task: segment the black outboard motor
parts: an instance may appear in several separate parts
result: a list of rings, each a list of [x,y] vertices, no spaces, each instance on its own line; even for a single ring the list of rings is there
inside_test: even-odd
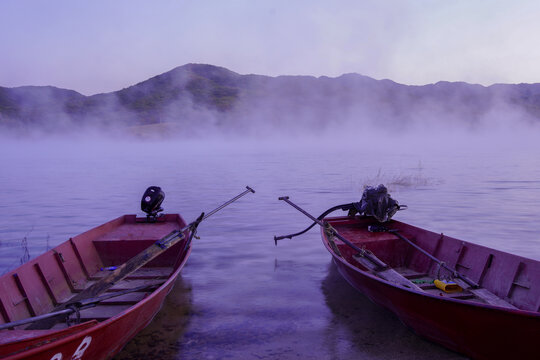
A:
[[[164,199],[165,195],[161,188],[156,186],[150,186],[143,195],[141,202],[141,210],[147,214],[147,220],[152,221],[150,220],[155,220],[158,215],[158,212],[163,211],[163,208],[160,207]]]
[[[282,236],[275,236],[274,240],[277,246],[277,241],[283,239],[287,238],[291,239],[305,233],[317,224],[324,220],[327,215],[337,210],[348,211],[348,216],[353,217],[358,214],[361,216],[370,216],[376,219],[381,224],[368,225],[368,231],[375,232],[388,231],[383,223],[388,222],[397,211],[407,209],[407,205],[399,205],[397,201],[391,198],[386,187],[381,184],[376,187],[367,186],[364,190],[361,200],[358,202],[338,205],[331,208],[322,213],[312,224],[305,229],[299,232]],[[279,198],[288,202],[288,197]],[[293,205],[295,207],[306,214],[304,211]]]
[[[369,186],[365,188],[360,202],[354,204],[355,210],[362,215],[368,216],[372,216],[380,222],[383,223],[389,221],[394,214],[399,210],[406,209],[405,205],[399,205],[397,201],[391,198],[386,187],[381,184],[376,187]]]

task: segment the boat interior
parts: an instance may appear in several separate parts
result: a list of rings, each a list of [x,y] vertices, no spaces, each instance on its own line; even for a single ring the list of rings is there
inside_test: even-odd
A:
[[[181,229],[187,225],[179,215],[171,214],[162,217],[155,223],[147,223],[145,218],[137,218],[133,215],[126,215],[70,239],[0,278],[0,325],[28,318],[50,313],[75,296],[108,275],[117,267],[141,252],[172,231]],[[94,307],[89,307],[72,314],[68,317],[63,316],[62,321],[51,322],[43,327],[43,322],[31,323],[10,328],[10,330],[47,329],[59,330],[89,321],[104,321],[123,312],[148,296],[167,280],[182,261],[185,254],[180,254],[184,240],[112,286],[104,293],[96,297],[100,299]]]
[[[341,235],[365,252],[360,253],[335,237],[325,237],[333,249],[337,249],[343,258],[349,263],[382,279],[407,289],[450,299],[474,302],[512,309],[540,312],[540,283],[533,281],[540,278],[540,262],[460,240],[425,230],[393,220],[385,224],[386,229],[395,231],[440,261],[443,265],[427,256],[394,233],[387,231],[373,232],[368,230],[369,225],[379,225],[373,218],[359,217],[341,217],[324,219]],[[445,266],[455,270],[473,284],[453,275]]]

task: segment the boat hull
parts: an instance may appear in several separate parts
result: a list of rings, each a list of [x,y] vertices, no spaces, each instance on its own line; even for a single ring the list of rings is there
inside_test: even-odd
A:
[[[0,331],[0,358],[13,359],[42,359],[51,360],[74,359],[110,359],[116,354],[139,332],[149,324],[160,309],[167,295],[171,290],[191,251],[190,247],[185,248],[183,243],[168,249],[173,254],[164,254],[170,264],[174,263],[168,276],[160,286],[135,304],[120,313],[100,322],[95,320],[89,321],[60,330],[6,330]],[[174,223],[176,228],[185,227],[185,222],[177,215],[167,215],[170,222]],[[117,225],[125,222],[127,218],[123,217],[112,221]],[[133,216],[126,221],[134,224],[129,224],[132,228],[136,227]],[[119,247],[125,247],[127,242],[118,242]],[[105,233],[111,230],[105,225]],[[107,235],[100,235],[101,237],[91,236],[98,239]],[[140,244],[136,244],[137,252]],[[145,242],[150,241],[147,236]],[[36,261],[40,261],[39,257]]]
[[[540,318],[527,314],[514,313],[485,307],[479,307],[426,297],[385,283],[356,271],[334,257],[334,261],[341,275],[354,287],[374,302],[392,311],[407,326],[419,335],[455,351],[468,355],[475,359],[534,359],[538,354],[538,340],[540,325]]]
[[[105,322],[100,323],[87,329],[76,333],[64,339],[56,341],[50,344],[37,347],[29,351],[23,352],[6,358],[9,359],[45,359],[49,360],[74,359],[110,359],[116,354],[139,332],[150,323],[161,307],[167,293],[172,288],[173,282],[162,289],[137,309],[134,309],[125,314]]]

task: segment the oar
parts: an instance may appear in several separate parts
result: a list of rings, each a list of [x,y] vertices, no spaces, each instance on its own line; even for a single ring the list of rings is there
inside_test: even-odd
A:
[[[288,196],[283,197],[279,197],[278,199],[286,202],[290,205],[295,208],[302,213],[319,225],[331,236],[335,236],[336,237],[350,247],[366,258],[374,264],[379,268],[386,268],[387,264],[375,257],[368,251],[357,246],[345,238],[341,235],[333,228],[329,224],[318,219],[313,216],[306,211],[301,208],[297,205],[290,201]],[[276,240],[276,236],[274,239]]]
[[[399,238],[405,241],[410,245],[437,263],[439,266],[444,268],[451,272],[454,277],[458,277],[461,279],[473,288],[479,288],[480,286],[472,280],[461,274],[454,269],[448,266],[442,261],[438,259],[420,247],[404,236],[399,233],[398,230],[386,230],[390,233],[395,235]]]
[[[68,301],[70,303],[94,296],[105,291],[130,274],[146,264],[158,256],[172,246],[184,239],[186,231],[195,232],[199,223],[240,198],[248,193],[254,193],[253,189],[247,186],[245,191],[206,214],[202,213],[196,220],[180,230],[175,230],[156,242],[148,248],[121,265],[110,274],[93,285],[81,292],[73,298]],[[184,250],[190,245],[186,242]]]
[[[149,247],[118,267],[108,275],[91,286],[85,289],[69,300],[65,303],[58,306],[52,311],[59,311],[74,303],[80,302],[85,299],[92,298],[105,291],[158,256],[175,244],[185,239],[185,232],[190,231],[191,233],[195,232],[200,222],[206,219],[225,207],[247,194],[256,192],[247,185],[246,190],[208,213],[209,214],[202,213],[196,220],[180,230],[175,230],[159,240]],[[184,245],[183,252],[187,249],[192,238],[191,235]],[[31,326],[43,326],[46,328],[51,324],[39,324],[37,323]]]
[[[326,223],[321,221],[324,216],[331,211],[341,208],[344,208],[348,205],[340,205],[330,209],[317,218],[314,217],[289,200],[289,197],[280,197],[279,200],[285,201],[310,218],[316,223],[323,227],[327,233],[336,237],[355,250],[360,252],[361,255],[380,267],[386,267],[387,265],[383,263],[377,258],[370,255],[370,253],[365,250],[358,247],[344,238]],[[445,268],[452,273],[454,277],[458,277],[473,288],[479,288],[479,285],[464,275],[461,274],[456,270],[448,266],[442,261],[438,259],[399,233],[398,230],[388,230],[383,225],[382,229],[397,236],[434,261],[441,267]],[[274,237],[274,240],[277,246],[277,240],[294,237],[303,233],[310,229],[313,225],[313,224],[303,231],[293,234],[284,236]]]

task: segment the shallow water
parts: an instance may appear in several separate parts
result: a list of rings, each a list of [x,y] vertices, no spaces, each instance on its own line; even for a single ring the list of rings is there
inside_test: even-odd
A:
[[[146,143],[114,143],[109,141],[49,142],[26,143],[5,141],[2,146],[0,185],[4,191],[0,207],[0,273],[19,265],[23,255],[22,240],[26,238],[30,257],[35,256],[75,235],[125,213],[139,213],[140,197],[148,185],[160,185],[166,193],[164,205],[167,212],[179,212],[189,222],[201,212],[210,210],[242,191],[247,184],[256,190],[202,223],[199,232],[201,239],[194,242],[192,254],[178,282],[154,322],[127,345],[117,358],[202,359],[243,358],[247,359],[350,358],[379,359],[461,359],[459,355],[419,338],[406,328],[390,313],[371,303],[340,278],[323,246],[317,228],[294,240],[284,240],[274,247],[273,236],[296,231],[309,224],[308,218],[276,198],[285,195],[315,215],[334,205],[359,200],[365,184],[385,183],[398,201],[409,206],[409,210],[398,213],[395,218],[431,230],[540,260],[540,226],[536,212],[540,197],[540,161],[536,146],[443,146],[435,141],[412,146],[385,147],[359,144],[339,147],[309,143],[284,144],[236,142]]]

